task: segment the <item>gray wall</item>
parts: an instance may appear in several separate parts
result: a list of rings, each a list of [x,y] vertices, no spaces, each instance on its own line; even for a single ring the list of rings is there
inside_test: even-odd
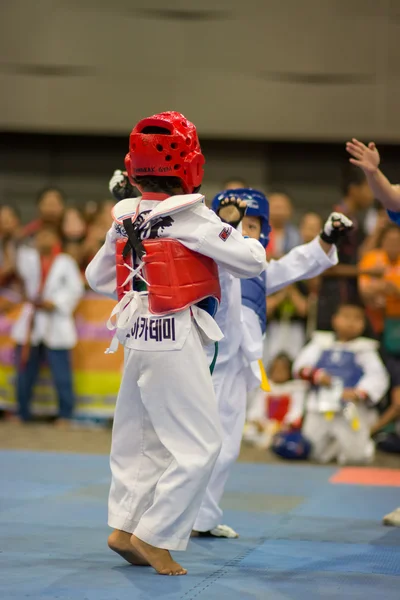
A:
[[[181,110],[197,124],[203,138],[299,140],[342,140],[350,135],[393,141],[400,140],[400,0],[42,0],[2,0],[0,4],[0,130],[48,132],[126,134],[137,119],[150,113],[167,109]]]

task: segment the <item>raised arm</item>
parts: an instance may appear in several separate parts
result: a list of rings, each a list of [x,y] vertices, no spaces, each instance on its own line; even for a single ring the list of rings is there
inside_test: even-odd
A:
[[[368,183],[376,199],[378,199],[387,210],[400,213],[400,186],[396,185],[392,185],[379,168],[380,162],[380,156],[374,142],[370,142],[367,146],[353,137],[352,141],[347,142],[346,147],[347,152],[353,157],[349,161],[363,170],[366,175]]]

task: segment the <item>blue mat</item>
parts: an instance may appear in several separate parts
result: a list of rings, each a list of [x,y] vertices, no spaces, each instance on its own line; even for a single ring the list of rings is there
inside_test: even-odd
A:
[[[400,504],[399,488],[332,485],[328,479],[337,469],[302,465],[237,465],[229,482],[224,502],[226,508],[224,521],[238,529],[241,534],[240,540],[192,540],[187,553],[177,555],[190,572],[186,577],[168,578],[157,576],[152,569],[132,567],[107,549],[106,507],[109,478],[108,457],[67,454],[0,452],[0,551],[0,600],[151,600],[159,597],[171,600],[244,600],[248,599],[277,600],[306,600],[338,598],[393,600],[400,598],[400,529],[384,528],[380,523],[382,516]]]

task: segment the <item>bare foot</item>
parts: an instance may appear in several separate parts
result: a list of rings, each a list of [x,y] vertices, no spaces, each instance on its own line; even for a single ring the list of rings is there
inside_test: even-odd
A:
[[[134,535],[132,535],[130,540],[131,544],[139,554],[145,558],[156,571],[159,574],[177,576],[187,574],[187,570],[173,560],[168,550],[157,548],[141,540]]]
[[[131,534],[120,530],[114,530],[110,535],[108,539],[108,544],[109,548],[118,554],[128,562],[133,565],[138,566],[150,566],[150,563],[141,556],[133,547],[130,542]]]

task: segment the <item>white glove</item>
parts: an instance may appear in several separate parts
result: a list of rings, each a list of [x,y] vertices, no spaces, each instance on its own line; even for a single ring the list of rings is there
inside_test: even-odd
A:
[[[137,197],[137,193],[135,189],[130,182],[128,176],[120,170],[115,170],[109,182],[109,189],[114,198],[119,201],[124,199],[129,198]]]
[[[337,244],[343,236],[347,235],[347,234],[353,227],[353,222],[347,217],[341,213],[333,212],[328,218],[320,234],[321,239],[327,243],[332,244]]]

